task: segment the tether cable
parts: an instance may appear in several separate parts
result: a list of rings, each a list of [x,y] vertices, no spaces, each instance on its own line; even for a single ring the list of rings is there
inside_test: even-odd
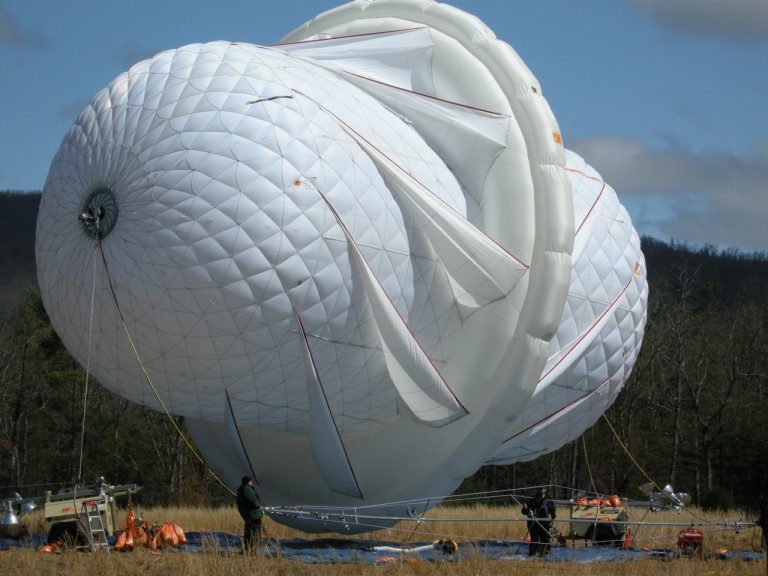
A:
[[[640,465],[630,452],[605,414],[604,412],[602,416],[627,456],[630,460],[649,482],[662,494],[666,494],[646,472]]]
[[[145,367],[134,341],[131,336],[127,326],[115,292],[105,255],[103,250],[99,250],[101,256],[105,271],[109,288],[124,332],[138,363],[140,369],[147,383],[150,387],[155,397],[165,413],[174,428],[192,453],[197,459],[206,469],[233,497],[236,493],[210,468],[202,457],[192,445],[188,438],[181,429],[175,419],[166,406],[153,383]]]
[[[97,234],[93,246],[91,288],[89,305],[88,328],[88,336],[87,353],[84,384],[82,398],[82,404],[83,408],[82,413],[78,468],[76,477],[73,488],[73,508],[79,520],[81,519],[81,512],[77,508],[77,496],[78,488],[82,480],[82,473],[84,454],[84,443],[86,427],[87,408],[90,373],[90,368],[93,337],[93,324],[96,281],[96,270],[97,258],[99,250],[99,237]]]
[[[77,481],[81,481],[83,464],[85,429],[86,425],[87,404],[90,374],[90,367],[93,337],[93,330],[94,308],[96,280],[96,271],[97,257],[99,250],[99,237],[94,240],[93,247],[91,289],[89,307],[87,356],[85,371],[85,377],[83,393],[83,407],[81,427],[79,458]]]

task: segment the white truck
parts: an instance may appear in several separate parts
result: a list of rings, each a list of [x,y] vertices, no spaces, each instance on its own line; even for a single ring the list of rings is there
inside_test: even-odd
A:
[[[624,546],[627,529],[627,513],[626,509],[617,497],[612,496],[609,500],[581,500],[571,502],[570,516],[571,520],[569,538],[573,540],[582,539],[594,545],[607,546]]]
[[[102,477],[97,484],[89,486],[81,485],[70,489],[60,490],[55,494],[50,491],[45,491],[44,502],[45,526],[49,545],[59,542],[65,545],[81,545],[88,544],[87,535],[84,531],[83,518],[96,513],[100,516],[105,536],[111,536],[121,528],[118,518],[118,499],[127,501],[132,495],[137,493],[142,488],[134,484],[118,485],[108,485]]]

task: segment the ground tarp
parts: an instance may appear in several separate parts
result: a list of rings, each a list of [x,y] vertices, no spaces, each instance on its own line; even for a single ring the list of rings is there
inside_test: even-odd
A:
[[[481,540],[468,542],[444,540],[429,542],[407,543],[360,539],[320,538],[316,539],[298,539],[270,540],[258,547],[258,554],[277,556],[310,564],[337,563],[377,564],[422,561],[458,561],[476,557],[504,560],[523,560],[528,558],[528,546],[526,542],[506,540]],[[585,546],[581,543],[575,547],[565,546],[553,546],[545,557],[545,561],[584,563],[609,562],[622,562],[652,558],[677,558],[677,550],[661,548],[647,549],[636,547],[624,548],[592,546]],[[242,536],[216,531],[206,532],[186,532],[187,544],[163,550],[162,553],[198,553],[241,554]],[[47,543],[45,536],[31,534],[21,539],[0,539],[0,550],[15,548],[29,548],[35,550]],[[704,553],[708,557],[732,560],[739,558],[745,561],[765,560],[765,553],[719,551]],[[142,553],[143,549],[138,548],[131,553]],[[114,545],[115,539],[111,537],[110,544]]]

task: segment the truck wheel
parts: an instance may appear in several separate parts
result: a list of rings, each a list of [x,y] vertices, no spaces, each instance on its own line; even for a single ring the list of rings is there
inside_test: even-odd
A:
[[[599,523],[595,526],[590,528],[587,534],[587,538],[591,538],[594,545],[599,546],[622,546],[622,541],[616,526],[605,523]]]
[[[78,543],[79,536],[77,526],[75,523],[61,523],[53,525],[51,528],[48,535],[48,543],[53,544],[60,541],[62,546],[72,548]]]

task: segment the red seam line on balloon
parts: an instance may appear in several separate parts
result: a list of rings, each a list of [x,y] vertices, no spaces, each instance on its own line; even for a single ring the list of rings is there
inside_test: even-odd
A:
[[[418,30],[426,29],[428,27],[416,27],[376,32],[356,34],[329,38],[320,38],[290,42],[286,43],[269,46],[269,48],[278,48],[282,46],[300,45],[305,44],[331,42],[341,39],[348,39],[382,35],[392,35],[404,33],[408,33]],[[482,112],[501,117],[505,115],[498,112],[478,107],[468,105],[404,88],[369,77],[346,71],[341,72],[382,85],[437,101],[451,104],[459,107]],[[298,57],[293,53],[288,51],[287,55],[293,57]]]
[[[584,177],[600,183],[604,185],[605,183],[603,179],[598,177],[587,174],[584,171],[573,168],[567,167],[563,169],[568,172],[572,172],[584,176]]]
[[[230,396],[227,389],[225,387],[225,397],[227,406],[231,415],[237,436],[249,467],[254,480],[259,487],[260,483],[258,480],[240,432],[235,415]]]
[[[355,34],[336,36],[328,38],[317,38],[294,41],[270,45],[269,48],[278,48],[282,46],[298,45],[305,44],[331,42],[336,40],[340,40],[367,37],[393,35],[403,33],[408,33],[417,30],[427,29],[427,26],[418,26],[413,28],[404,28],[389,30],[369,32]]]
[[[323,385],[318,373],[317,368],[301,318],[297,309],[293,308],[306,349],[314,376],[316,380],[325,403],[326,410],[329,415],[340,444],[348,466],[348,469],[353,479],[360,498],[363,499],[362,491],[353,468],[348,454],[340,433]]]
[[[588,330],[581,335],[570,349],[568,353],[564,356],[544,374],[542,376],[539,381],[540,382],[567,358],[580,342],[599,324],[601,319],[605,317],[605,315],[614,310],[620,298],[628,289],[632,283],[633,279],[630,279],[626,284],[620,293],[611,304],[593,323]],[[599,386],[580,397],[560,408],[554,412],[545,416],[536,422],[504,440],[502,444],[510,441],[516,437],[530,429],[555,416],[559,413],[573,404],[592,394],[610,379],[610,377]]]
[[[425,351],[409,326],[402,317],[399,311],[386,292],[376,276],[370,269],[369,263],[363,258],[363,263],[368,269],[370,274],[380,286],[384,295],[404,327],[433,370],[457,404],[465,414],[469,414],[469,412],[447,383],[429,355]],[[324,194],[319,189],[317,191],[333,214],[349,241],[354,245],[356,250],[362,255],[353,237],[336,210]]]
[[[412,90],[398,86],[352,72],[344,71],[346,74],[384,86],[390,87],[396,90],[415,95],[439,102],[446,103],[457,107],[489,114],[501,118],[505,116],[498,112],[465,104]]]
[[[570,348],[567,354],[566,354],[551,367],[547,372],[543,374],[539,380],[539,383],[544,379],[570,355],[577,345],[585,339],[607,314],[613,311],[617,306],[620,299],[629,288],[633,282],[634,278],[634,274],[633,274],[621,291],[611,303],[590,326],[575,342]]]
[[[545,416],[513,435],[509,437],[502,442],[502,445],[512,440],[518,436],[533,428],[550,419],[569,408],[569,407],[594,394],[604,385],[612,379],[609,377],[598,386],[592,390],[564,405],[554,412]]]
[[[570,172],[582,175],[586,178],[593,180],[601,184],[601,190],[597,196],[577,228],[575,235],[578,235],[584,224],[589,218],[602,197],[605,190],[606,184],[603,180],[586,174],[582,171],[577,170],[570,168],[565,168],[565,172]]]
[[[457,211],[449,205],[441,198],[432,191],[407,170],[396,162],[392,158],[331,111],[320,103],[309,96],[296,89],[291,89],[296,93],[306,98],[311,101],[331,116],[337,121],[378,152],[402,172],[449,209],[455,212]],[[492,243],[521,266],[528,270],[530,266],[511,253],[491,237],[486,234],[483,230],[476,228],[488,241]]]

